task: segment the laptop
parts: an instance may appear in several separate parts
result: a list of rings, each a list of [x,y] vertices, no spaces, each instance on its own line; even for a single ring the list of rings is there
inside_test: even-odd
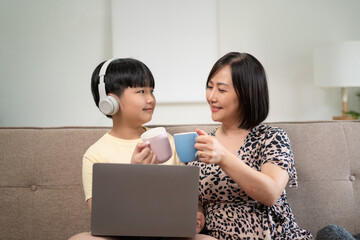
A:
[[[91,234],[97,236],[123,236],[156,237],[193,237],[196,233],[196,220],[198,204],[198,194],[199,168],[194,166],[162,165],[124,164],[100,163],[94,163],[93,169],[92,209],[91,214]]]

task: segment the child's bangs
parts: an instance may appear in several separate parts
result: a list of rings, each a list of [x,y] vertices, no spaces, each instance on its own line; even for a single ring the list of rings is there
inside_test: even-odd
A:
[[[146,87],[155,88],[155,84],[154,80],[152,76],[140,75],[137,76],[131,79],[128,79],[127,83],[127,87],[135,88],[138,87]]]

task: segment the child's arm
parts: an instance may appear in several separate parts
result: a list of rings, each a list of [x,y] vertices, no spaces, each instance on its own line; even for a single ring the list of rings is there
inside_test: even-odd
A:
[[[144,143],[140,143],[138,144],[137,144],[133,153],[131,161],[132,164],[157,164],[158,162],[156,155],[151,151],[149,147],[146,146],[148,145]],[[90,212],[91,213],[92,198],[90,198],[86,201]]]
[[[159,163],[157,158],[156,156],[150,149],[146,143],[138,143],[135,148],[131,159],[131,163],[134,164],[157,164]]]
[[[92,198],[89,198],[86,202],[90,212],[91,214],[91,210]]]

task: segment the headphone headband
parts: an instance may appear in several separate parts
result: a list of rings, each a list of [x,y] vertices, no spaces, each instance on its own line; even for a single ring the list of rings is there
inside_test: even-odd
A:
[[[99,73],[99,77],[101,76],[105,76],[106,72],[107,69],[109,64],[113,61],[118,59],[120,58],[113,58],[108,60],[102,65],[102,66]]]

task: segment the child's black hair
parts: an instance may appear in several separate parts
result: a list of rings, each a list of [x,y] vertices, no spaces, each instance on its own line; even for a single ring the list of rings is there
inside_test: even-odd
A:
[[[108,67],[104,78],[106,94],[110,93],[114,94],[120,98],[126,88],[141,87],[148,87],[155,88],[155,84],[153,76],[149,68],[145,64],[138,60],[130,58],[125,58],[123,59],[116,59],[111,62]],[[97,66],[93,72],[91,80],[91,89],[94,101],[97,107],[99,107],[99,94],[98,89],[99,79],[99,73],[102,66],[105,62],[105,61]]]

